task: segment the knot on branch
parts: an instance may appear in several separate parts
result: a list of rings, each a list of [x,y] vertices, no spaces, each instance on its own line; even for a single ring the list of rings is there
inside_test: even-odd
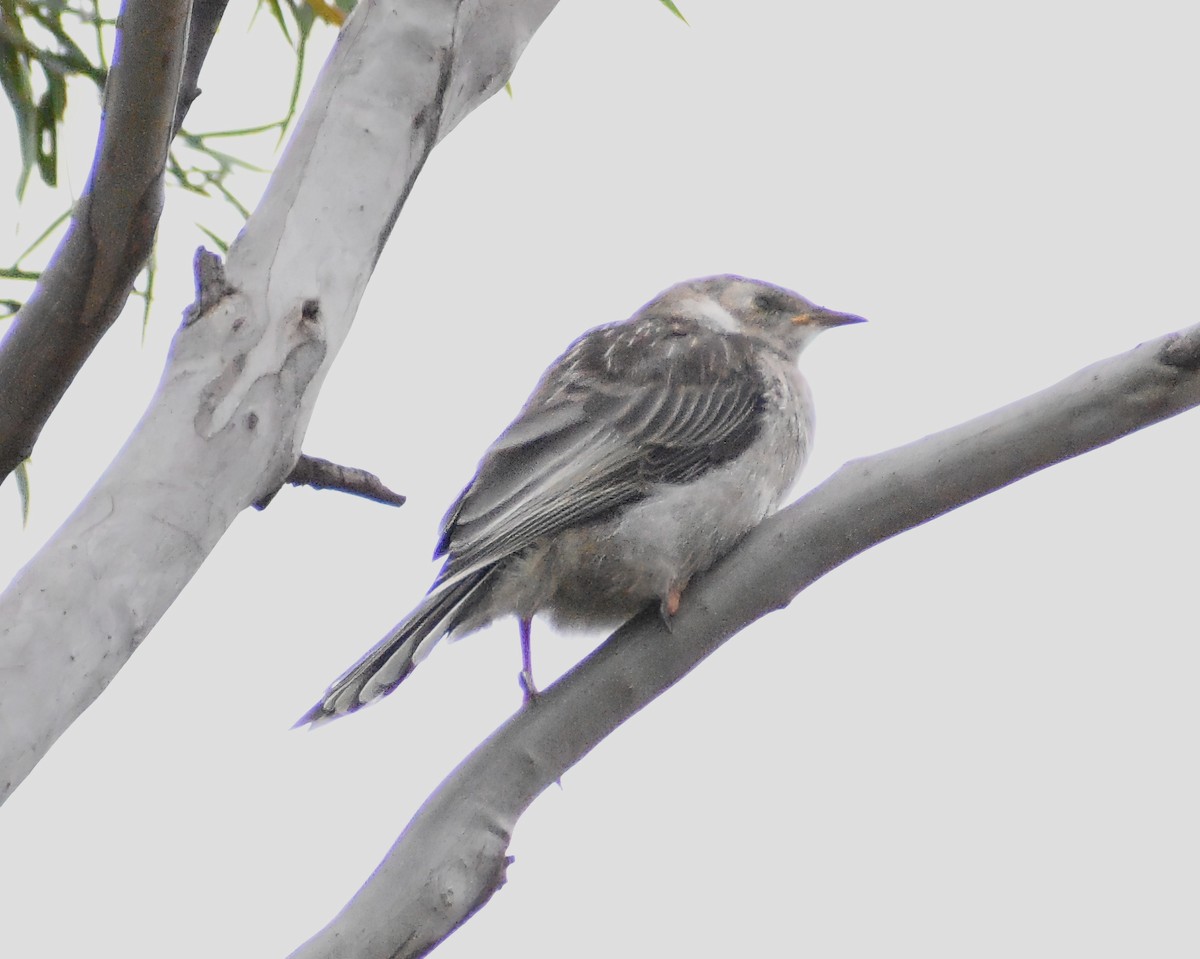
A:
[[[1170,337],[1159,353],[1159,360],[1167,365],[1193,372],[1200,370],[1200,326],[1194,326],[1187,330]]]
[[[195,301],[183,310],[183,326],[190,326],[223,298],[235,290],[228,284],[221,258],[201,245],[194,255],[193,265],[195,286]]]

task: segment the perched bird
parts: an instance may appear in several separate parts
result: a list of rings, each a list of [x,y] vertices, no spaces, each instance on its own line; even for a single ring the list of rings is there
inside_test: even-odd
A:
[[[530,620],[542,612],[561,625],[615,626],[655,601],[669,624],[693,575],[707,568],[779,505],[807,457],[813,430],[812,397],[794,362],[807,344],[826,328],[862,321],[859,316],[827,310],[779,286],[728,274],[686,281],[664,291],[623,322],[600,326],[582,335],[550,366],[520,413],[484,454],[476,474],[445,515],[434,556],[446,560],[427,596],[406,619],[340,677],[297,726],[352,712],[392,691],[442,637],[466,635],[509,613],[518,617],[523,658],[521,681],[527,701],[535,696],[530,649]]]

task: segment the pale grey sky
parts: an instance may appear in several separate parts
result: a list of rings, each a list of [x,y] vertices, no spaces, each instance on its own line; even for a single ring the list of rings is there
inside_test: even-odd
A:
[[[435,150],[403,213],[317,406],[305,449],[377,471],[411,500],[397,512],[332,494],[285,490],[265,513],[243,515],[121,675],[0,810],[0,915],[6,952],[26,958],[283,956],[339,910],[442,776],[520,704],[515,623],[440,649],[384,703],[309,735],[288,728],[333,678],[401,616],[430,583],[436,522],[546,365],[583,328],[626,316],[661,288],[685,277],[729,270],[772,280],[872,323],[822,340],[802,358],[818,404],[817,446],[797,493],[853,458],[906,442],[1032,392],[1091,362],[1193,321],[1200,204],[1193,13],[1185,3],[1148,3],[1134,11],[1059,0],[1005,5],[686,1],[687,28],[651,0],[562,4],[531,43],[513,79],[515,98],[494,97]],[[738,638],[612,737],[535,804],[514,834],[509,884],[436,955],[609,956],[1194,956],[1197,952],[1200,663],[1194,614],[1198,414],[1191,413],[1039,475],[868,552]],[[136,309],[118,322],[48,428],[34,456],[34,517],[22,532],[13,483],[0,490],[0,569],[8,579],[62,521],[128,435],[153,390],[179,312],[190,299],[194,221],[230,228],[172,192],[162,232],[158,298],[144,346]],[[265,55],[234,14],[216,42],[191,128],[263,121],[279,101],[259,86]],[[543,682],[580,659],[601,638],[535,628],[535,666]],[[0,223],[14,218],[12,155],[0,148]],[[83,131],[70,182],[83,184],[95,133]],[[0,260],[22,244],[3,233]],[[27,242],[35,214],[19,213]]]

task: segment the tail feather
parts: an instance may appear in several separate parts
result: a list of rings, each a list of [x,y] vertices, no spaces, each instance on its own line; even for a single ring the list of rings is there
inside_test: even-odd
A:
[[[439,639],[454,626],[462,606],[490,577],[493,567],[485,567],[431,592],[413,612],[335,681],[320,700],[296,722],[294,728],[309,724],[315,726],[355,711],[390,693],[405,679]]]

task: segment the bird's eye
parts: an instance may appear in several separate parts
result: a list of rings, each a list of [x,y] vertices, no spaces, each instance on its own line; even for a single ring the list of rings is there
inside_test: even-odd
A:
[[[785,305],[780,297],[772,293],[766,292],[757,294],[754,298],[753,304],[756,309],[765,312],[773,312],[782,311],[785,307]]]

